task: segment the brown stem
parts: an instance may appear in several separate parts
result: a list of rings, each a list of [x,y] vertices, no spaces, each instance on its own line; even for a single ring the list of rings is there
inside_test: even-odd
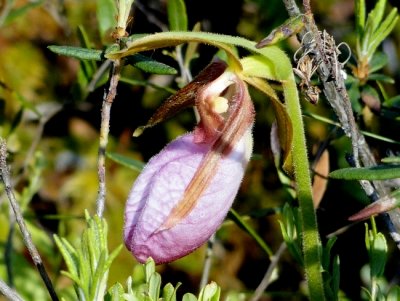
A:
[[[351,104],[345,85],[343,77],[340,72],[342,68],[341,64],[337,61],[336,48],[337,47],[332,37],[325,32],[322,33],[323,39],[312,15],[309,0],[304,0],[303,3],[306,14],[305,19],[305,30],[299,34],[299,38],[302,42],[306,35],[307,42],[313,41],[313,51],[308,54],[315,56],[315,61],[319,62],[318,70],[318,74],[323,85],[323,90],[326,97],[338,117],[341,127],[347,136],[351,139],[355,166],[373,166],[377,164],[375,159],[366,141],[364,136],[360,131],[355,121]],[[400,209],[396,209],[383,216],[392,237],[400,250],[400,237],[398,233],[400,226]],[[373,198],[374,196],[381,197],[388,195],[391,191],[380,181],[376,181],[372,183],[368,181],[360,181],[360,185],[369,197]],[[283,0],[290,17],[299,16],[300,12],[295,0]]]
[[[295,2],[296,1],[290,0],[283,0],[285,6],[287,11],[288,11],[289,16],[296,16],[300,14],[300,11],[298,7]]]
[[[104,93],[102,107],[98,157],[98,173],[99,185],[98,194],[96,202],[96,212],[99,217],[103,216],[105,204],[106,192],[106,169],[105,165],[106,157],[106,150],[108,142],[108,138],[110,125],[110,119],[111,107],[117,93],[117,87],[121,76],[122,62],[119,58],[112,61],[108,90],[108,91]],[[121,48],[125,46],[121,39],[127,35],[126,28],[129,19],[125,12],[129,11],[133,1],[118,2],[120,12],[117,23],[118,25],[112,35]],[[99,70],[96,76],[108,68],[108,64],[106,61]],[[94,78],[95,82],[98,79]]]
[[[4,295],[8,300],[15,301],[23,301],[23,300],[17,293],[5,283],[1,280],[0,281],[0,293]]]
[[[96,212],[99,217],[102,217],[104,212],[106,193],[106,169],[105,165],[106,157],[106,149],[108,142],[109,131],[110,123],[110,117],[111,107],[117,93],[117,88],[120,77],[121,65],[121,61],[122,60],[118,59],[113,62],[111,70],[110,81],[108,92],[104,94],[101,115],[101,122],[99,143],[98,160],[98,174],[99,184],[98,195],[96,203]]]
[[[276,269],[278,263],[281,258],[283,253],[286,249],[286,244],[284,241],[280,246],[276,253],[272,256],[270,265],[269,266],[262,280],[256,289],[250,301],[255,301],[259,300],[262,296],[262,295],[267,288],[271,282],[274,270]]]
[[[216,234],[214,233],[209,239],[207,243],[207,247],[203,266],[202,276],[200,281],[199,290],[200,291],[207,285],[212,264],[213,250],[214,245],[216,238]]]
[[[41,276],[53,301],[59,301],[58,297],[55,292],[54,288],[50,279],[44,267],[43,262],[37,249],[32,240],[30,233],[27,228],[20,208],[13,191],[9,170],[6,159],[7,157],[7,148],[5,140],[0,140],[0,170],[1,178],[4,184],[6,193],[8,197],[9,201],[14,213],[16,221],[21,231],[23,240],[28,250],[31,257]]]
[[[311,13],[311,9],[310,0],[303,0],[303,4],[304,10],[306,14],[310,14]]]

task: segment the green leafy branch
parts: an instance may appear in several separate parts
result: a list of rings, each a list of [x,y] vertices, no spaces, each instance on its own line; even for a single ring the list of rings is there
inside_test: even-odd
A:
[[[376,4],[373,10],[369,13],[367,19],[366,16],[365,0],[356,0],[356,23],[357,39],[356,54],[358,63],[357,66],[357,71],[358,77],[362,80],[367,79],[371,71],[369,64],[372,60],[377,48],[390,33],[396,24],[399,18],[397,12],[397,8],[393,8],[384,20],[386,4],[387,0],[379,0]]]
[[[142,266],[144,271],[144,283],[133,283],[132,279],[130,276],[126,283],[126,292],[120,283],[117,283],[109,289],[105,298],[106,301],[159,301],[157,300],[173,301],[177,301],[177,291],[181,284],[182,283],[177,283],[175,286],[168,282],[162,289],[161,284],[162,283],[160,274],[155,271],[155,263],[150,257],[147,262]],[[191,293],[183,294],[182,301],[216,301],[220,300],[221,288],[214,282],[212,282],[205,286],[200,292],[198,296]]]
[[[97,300],[103,300],[107,287],[108,272],[112,262],[122,249],[122,244],[118,247],[109,255],[107,244],[107,238],[108,230],[106,221],[95,215],[92,219],[86,211],[85,213],[87,228],[83,231],[80,246],[76,247],[72,246],[67,240],[56,235],[54,237],[56,243],[67,265],[68,271],[62,271],[63,274],[73,280],[76,294],[79,301]]]
[[[399,16],[396,8],[392,8],[388,14],[386,14],[386,0],[379,0],[376,4],[372,11],[370,11],[366,17],[366,5],[365,0],[357,0],[355,12],[356,22],[356,49],[355,54],[356,64],[351,66],[354,77],[349,77],[347,82],[350,84],[349,95],[352,101],[354,109],[360,114],[361,109],[358,103],[360,96],[364,99],[375,99],[375,102],[379,102],[380,97],[378,92],[367,82],[371,81],[376,82],[384,99],[386,105],[391,106],[390,103],[394,101],[388,98],[383,88],[382,83],[394,84],[394,80],[390,77],[379,72],[383,67],[387,65],[388,61],[387,55],[377,49],[381,44],[390,34],[399,20]]]

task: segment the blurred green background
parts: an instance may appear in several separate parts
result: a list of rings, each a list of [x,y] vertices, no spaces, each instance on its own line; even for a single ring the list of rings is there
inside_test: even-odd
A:
[[[6,1],[0,3],[0,135],[7,139],[10,154],[9,158],[19,198],[25,201],[23,208],[35,241],[55,282],[57,291],[69,288],[70,282],[58,272],[65,267],[52,241],[52,234],[57,233],[73,242],[78,241],[85,222],[83,218],[84,208],[94,214],[98,186],[97,159],[101,104],[107,77],[91,90],[86,77],[90,64],[82,64],[74,59],[56,55],[46,48],[50,45],[81,45],[83,30],[88,35],[91,47],[99,49],[112,42],[111,36],[100,36],[96,15],[96,0]],[[248,221],[275,252],[282,241],[278,221],[280,208],[292,198],[278,178],[270,147],[269,135],[274,116],[268,99],[252,90],[257,113],[254,131],[254,156],[233,207],[242,215],[249,216]],[[195,121],[192,111],[188,109],[171,120],[146,131],[140,138],[131,138],[133,130],[144,123],[170,92],[141,84],[133,85],[121,81],[111,115],[111,137],[108,150],[145,162],[173,138],[193,128]],[[242,36],[258,42],[288,17],[281,0],[260,0],[204,1],[186,0],[189,28],[201,21],[202,30]],[[225,295],[252,291],[258,286],[269,264],[268,257],[252,238],[228,219],[217,234],[211,276],[222,288]],[[380,88],[375,84],[376,92],[352,98],[357,120],[362,129],[395,140],[391,143],[367,138],[377,158],[399,154],[400,132],[400,99],[394,99],[392,106],[380,105],[385,101]],[[23,246],[17,228],[12,236],[12,250],[7,250],[10,238],[10,214],[6,197],[2,194],[0,200],[0,278],[7,279],[6,261],[11,259],[15,286],[28,300],[44,300],[48,298]],[[330,153],[324,164],[329,164],[331,170],[348,166],[345,157],[351,150],[350,142],[336,126],[316,120],[312,113],[334,120],[335,116],[323,96],[316,107],[303,101],[310,158],[316,158],[321,145]],[[350,224],[346,219],[369,202],[357,183],[329,180],[318,211],[322,240],[330,233]],[[333,250],[341,259],[341,288],[350,300],[359,300],[362,281],[359,270],[368,262],[364,244],[364,226],[360,222],[341,233]],[[110,230],[109,238],[110,250],[122,243],[123,210],[127,195],[138,173],[108,159],[107,164],[107,200],[105,214]],[[353,0],[311,1],[317,24],[332,34],[338,43],[345,40],[353,50],[355,41]],[[197,291],[202,271],[205,246],[192,254],[176,262],[158,267],[164,282],[183,282],[180,292]],[[303,272],[286,253],[279,265],[279,277],[271,286],[265,300],[301,300]],[[135,1],[132,20],[128,28],[130,33],[151,33],[167,29],[166,1]],[[400,23],[380,49],[387,55],[388,61],[383,73],[397,81],[400,75],[399,57]],[[177,89],[178,85],[175,76],[146,74],[128,65],[122,73],[125,78]],[[133,273],[136,262],[125,248],[112,265],[109,282],[123,281]],[[386,273],[388,281],[399,278],[400,255],[388,238],[391,251]],[[205,67],[215,53],[213,48],[201,45],[198,57],[191,64],[193,75]],[[300,44],[293,36],[280,44],[291,57]],[[400,92],[397,84],[382,82],[387,98],[395,98]],[[147,54],[178,69],[177,63],[161,51]],[[369,94],[378,108],[365,100]],[[398,5],[398,1],[392,0],[388,8]],[[373,7],[375,1],[368,1],[367,5]]]

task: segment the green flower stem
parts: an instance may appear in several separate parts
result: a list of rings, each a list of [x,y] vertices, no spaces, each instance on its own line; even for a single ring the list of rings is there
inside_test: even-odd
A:
[[[299,202],[303,236],[304,267],[309,289],[310,300],[320,301],[325,300],[325,296],[323,286],[321,255],[321,247],[315,211],[313,203],[311,187],[311,180],[309,171],[309,167],[302,115],[297,89],[293,75],[287,81],[283,82],[283,86],[287,109],[292,121],[293,127],[293,144],[292,153],[298,197]]]

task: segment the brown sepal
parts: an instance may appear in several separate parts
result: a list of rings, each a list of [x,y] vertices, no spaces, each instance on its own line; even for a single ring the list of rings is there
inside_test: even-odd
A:
[[[199,90],[220,76],[227,68],[227,64],[222,61],[216,61],[211,63],[196,76],[190,83],[168,98],[156,111],[149,120],[146,125],[138,127],[135,131],[133,135],[138,137],[144,130],[170,118],[182,110],[195,105],[196,96]]]

